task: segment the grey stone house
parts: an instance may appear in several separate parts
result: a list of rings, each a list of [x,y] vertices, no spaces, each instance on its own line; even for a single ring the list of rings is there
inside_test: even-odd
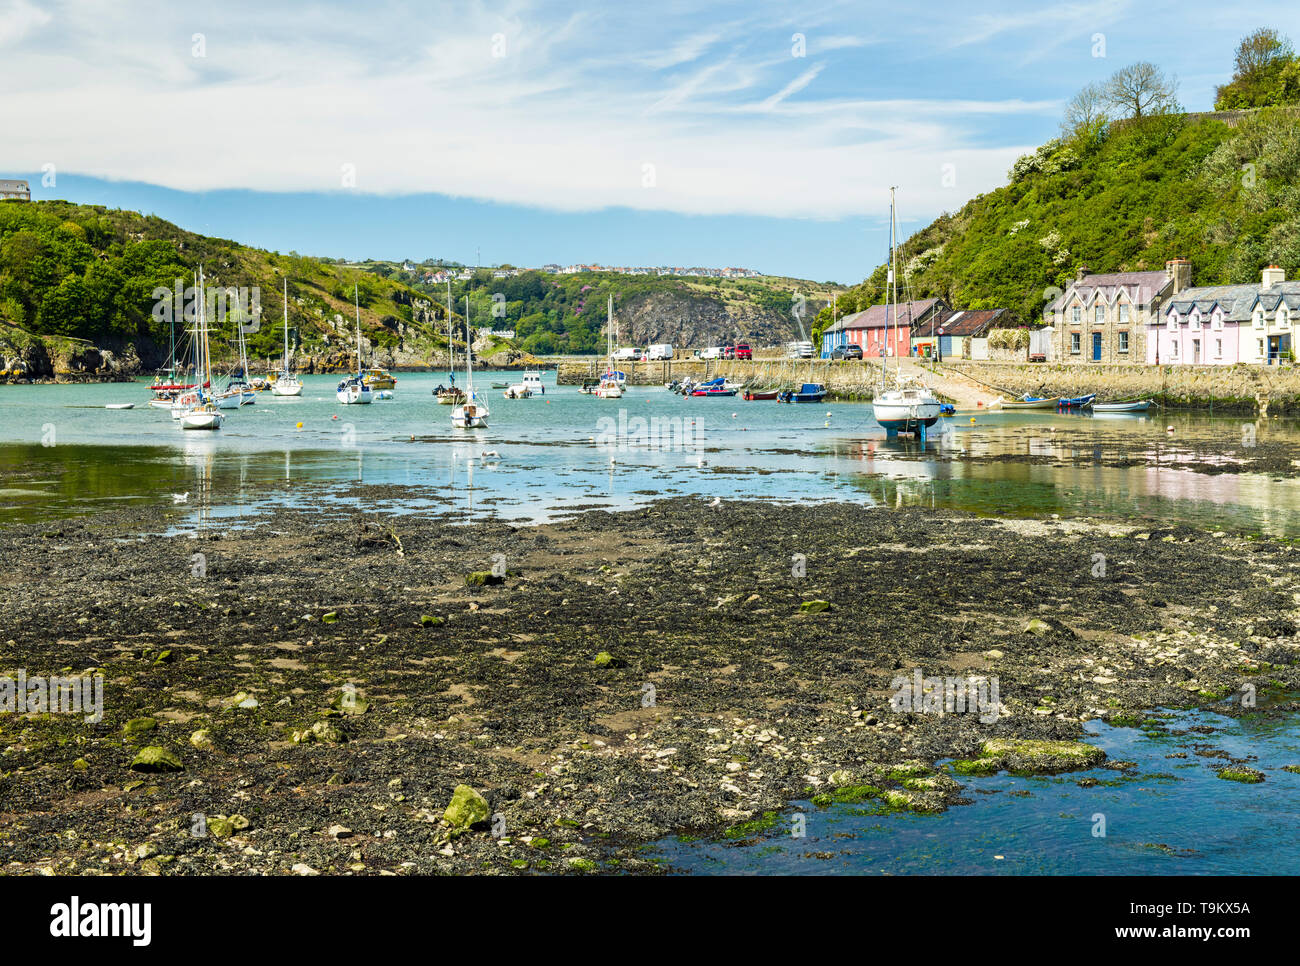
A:
[[[1167,262],[1164,271],[1151,271],[1092,274],[1082,267],[1077,278],[1064,293],[1046,308],[1053,330],[1053,361],[1066,363],[1144,363],[1148,361],[1147,338],[1150,324],[1159,318],[1161,306],[1170,298],[1191,285],[1191,265],[1186,259],[1176,258]]]

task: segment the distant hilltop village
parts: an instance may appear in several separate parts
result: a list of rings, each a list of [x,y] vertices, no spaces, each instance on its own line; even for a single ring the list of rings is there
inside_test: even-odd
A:
[[[603,272],[637,276],[665,276],[731,278],[753,278],[762,277],[763,273],[751,269],[730,267],[722,268],[657,266],[653,267],[607,266],[596,264],[576,264],[565,266],[551,263],[537,269],[517,268],[490,268],[494,278],[505,278],[517,276],[522,272],[535,270],[550,274],[570,275],[574,274]],[[461,266],[430,269],[425,266],[403,263],[402,270],[410,273],[428,284],[439,284],[448,281],[464,281],[472,279],[477,269]]]

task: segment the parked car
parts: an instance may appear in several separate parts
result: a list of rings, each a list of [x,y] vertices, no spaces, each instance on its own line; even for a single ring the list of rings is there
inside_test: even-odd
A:
[[[851,344],[841,345],[832,350],[830,358],[834,360],[857,359],[863,359],[863,351],[861,345]]]
[[[735,353],[734,357],[738,360],[752,360],[753,356],[750,345],[743,343],[735,345]]]
[[[647,350],[646,357],[647,361],[654,361],[671,360],[674,356],[674,350],[672,344],[655,344],[649,346]]]
[[[728,345],[723,347],[722,348],[722,358],[727,359],[735,359],[735,345]]]

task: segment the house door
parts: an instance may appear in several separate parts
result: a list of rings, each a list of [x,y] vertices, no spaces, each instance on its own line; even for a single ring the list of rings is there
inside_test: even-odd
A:
[[[1092,357],[1093,361],[1101,361],[1102,357],[1102,335],[1099,331],[1092,333]]]
[[[1199,364],[1201,361],[1201,339],[1193,339],[1193,364]]]

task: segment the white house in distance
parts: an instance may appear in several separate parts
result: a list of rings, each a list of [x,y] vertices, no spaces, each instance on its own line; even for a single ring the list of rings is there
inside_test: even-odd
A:
[[[1151,320],[1147,341],[1147,361],[1152,364],[1184,365],[1274,364],[1292,359],[1296,326],[1300,324],[1300,282],[1286,282],[1284,271],[1275,264],[1263,270],[1259,284],[1200,287],[1184,289],[1168,301],[1161,316]]]

